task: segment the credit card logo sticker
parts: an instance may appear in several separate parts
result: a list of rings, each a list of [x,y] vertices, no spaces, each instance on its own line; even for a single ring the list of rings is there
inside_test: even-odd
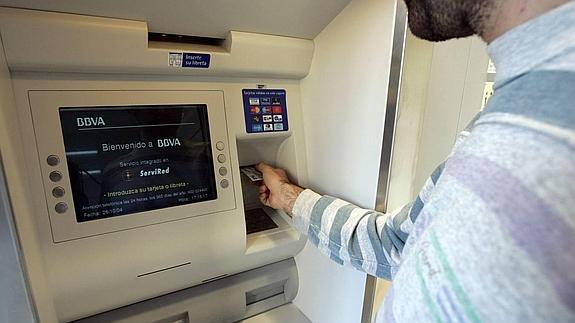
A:
[[[260,107],[258,106],[251,106],[250,108],[250,112],[252,115],[256,114],[260,114]]]
[[[286,101],[286,90],[282,89],[242,89],[242,97],[245,128],[245,133],[268,133],[289,131],[288,117]]]

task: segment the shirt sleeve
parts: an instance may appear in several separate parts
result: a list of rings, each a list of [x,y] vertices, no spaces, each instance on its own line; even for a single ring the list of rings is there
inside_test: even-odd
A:
[[[319,249],[321,253],[329,257],[334,261],[342,265],[350,265],[369,274],[390,280],[399,265],[401,253],[413,222],[409,218],[410,204],[406,205],[392,213],[386,214],[358,207],[343,200],[328,196],[322,196],[308,189],[301,193],[294,204],[293,213],[293,225],[299,232],[308,236],[308,240]]]
[[[319,249],[322,253],[341,265],[350,265],[357,269],[378,277],[391,280],[399,266],[403,249],[416,220],[433,190],[443,170],[443,163],[433,173],[426,183],[413,203],[409,203],[394,211],[386,214],[372,210],[361,208],[343,200],[329,196],[322,196],[308,189],[303,191],[297,198],[293,208],[293,225],[300,233],[308,236],[308,240]]]

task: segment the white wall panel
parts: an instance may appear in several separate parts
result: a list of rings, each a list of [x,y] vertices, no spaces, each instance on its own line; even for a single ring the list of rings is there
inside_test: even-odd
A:
[[[309,182],[304,184],[318,192],[343,198],[364,207],[373,208],[375,204],[383,130],[394,18],[395,3],[391,1],[365,0],[353,0],[332,23],[325,28],[315,40],[315,50],[310,73],[301,83],[303,111],[308,162]],[[314,323],[333,322],[360,322],[366,275],[352,269],[341,267],[320,254],[314,247],[309,245],[296,258],[300,274],[300,290],[295,302]]]
[[[417,192],[436,167],[443,162],[450,152],[458,134],[481,108],[481,100],[488,62],[488,57],[485,51],[485,45],[477,36],[434,44],[427,93],[426,104],[419,146],[416,175],[414,187]]]

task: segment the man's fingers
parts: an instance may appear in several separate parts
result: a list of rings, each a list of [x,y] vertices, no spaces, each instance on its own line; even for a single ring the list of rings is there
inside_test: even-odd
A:
[[[267,171],[272,168],[271,166],[263,162],[259,162],[255,167],[258,171],[262,172],[262,173]]]
[[[259,194],[259,199],[261,203],[267,206],[269,206],[269,194],[267,193],[263,193]]]
[[[263,193],[269,191],[268,187],[264,184],[261,184],[259,187],[259,193]]]

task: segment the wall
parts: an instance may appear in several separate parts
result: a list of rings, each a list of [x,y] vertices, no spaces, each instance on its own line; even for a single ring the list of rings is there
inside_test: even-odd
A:
[[[411,201],[418,192],[414,192],[414,176],[416,172],[419,144],[421,137],[423,118],[425,110],[428,84],[430,79],[431,61],[433,53],[433,43],[417,38],[408,31],[406,37],[399,104],[397,115],[393,156],[388,197],[387,209],[391,211]]]
[[[488,57],[485,51],[485,45],[477,36],[434,44],[432,62],[427,94],[427,98],[420,144],[414,188],[415,195],[427,178],[439,164],[445,160],[452,148],[458,134],[481,108],[481,101],[488,63]]]
[[[325,28],[315,40],[315,50],[310,73],[301,83],[302,101],[307,150],[309,182],[303,184],[321,193],[340,197],[364,207],[373,208],[375,203],[386,101],[386,97],[395,9],[395,1],[363,0],[354,0]],[[314,323],[333,322],[360,322],[366,275],[352,269],[341,267],[320,254],[314,247],[309,245],[296,258],[300,275],[300,290],[295,302]]]
[[[427,92],[431,66],[431,60],[433,52],[433,43],[419,39],[408,31],[406,36],[400,94],[395,133],[387,206],[388,212],[396,209],[412,201],[415,195],[414,186],[418,152]],[[377,279],[373,316],[377,313],[387,292],[391,285],[389,281]]]

